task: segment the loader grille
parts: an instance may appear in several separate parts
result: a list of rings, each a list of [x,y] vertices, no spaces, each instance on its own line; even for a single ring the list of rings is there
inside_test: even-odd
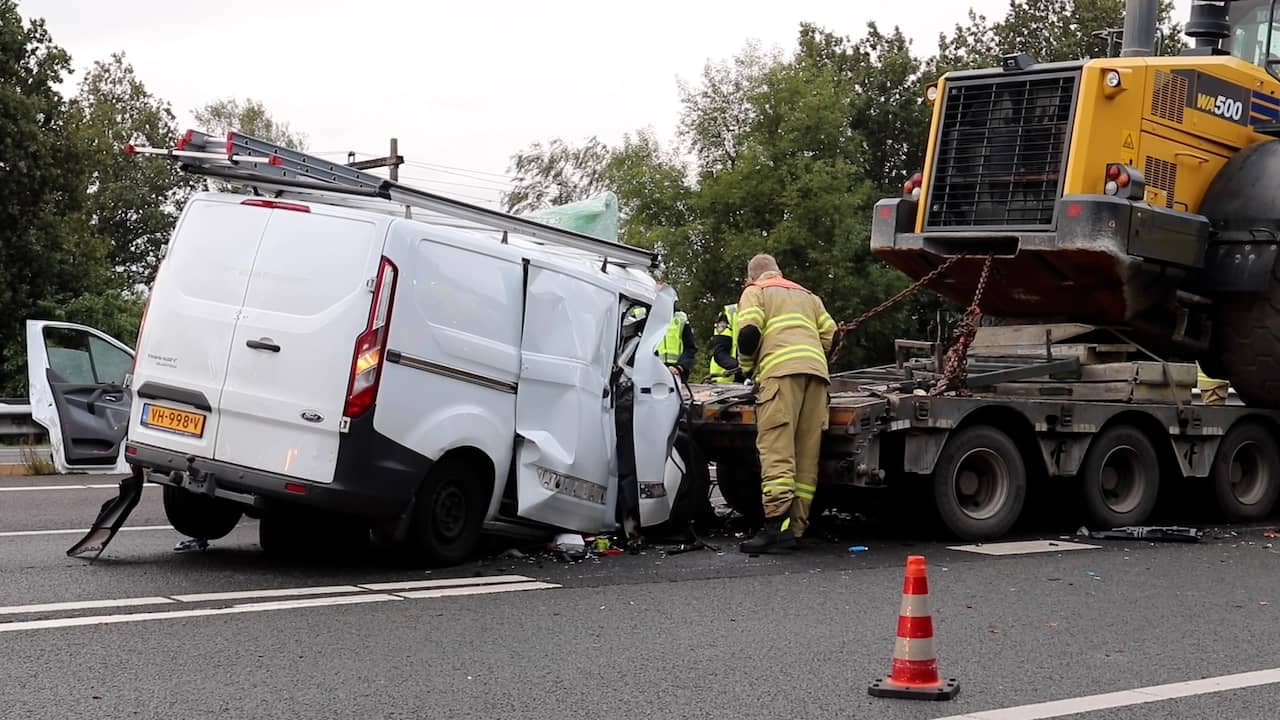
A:
[[[1155,157],[1147,156],[1144,166],[1144,174],[1146,181],[1149,186],[1163,191],[1166,195],[1166,207],[1173,209],[1177,178],[1177,164]]]
[[[1003,229],[1044,229],[1053,226],[1056,201],[1061,195],[1079,72],[1052,73],[957,81],[946,86],[929,187],[929,197],[924,226],[926,230]]]

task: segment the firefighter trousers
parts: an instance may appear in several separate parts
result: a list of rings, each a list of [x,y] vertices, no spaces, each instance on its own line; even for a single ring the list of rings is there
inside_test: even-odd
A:
[[[763,504],[766,518],[790,517],[789,526],[797,537],[802,536],[808,525],[808,515],[816,490],[819,453],[823,431],[828,427],[829,385],[822,377],[806,374],[797,374],[764,379],[759,383],[756,398],[757,446],[761,464]]]

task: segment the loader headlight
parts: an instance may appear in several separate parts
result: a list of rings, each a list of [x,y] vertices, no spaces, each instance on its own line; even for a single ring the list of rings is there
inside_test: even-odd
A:
[[[1119,72],[1115,70],[1109,70],[1104,75],[1104,83],[1109,88],[1116,88],[1120,86],[1121,82],[1121,76]]]

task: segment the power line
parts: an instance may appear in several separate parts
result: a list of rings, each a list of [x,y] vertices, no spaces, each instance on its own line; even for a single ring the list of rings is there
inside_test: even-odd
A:
[[[406,164],[422,167],[428,169],[437,169],[457,171],[467,173],[490,176],[500,178],[509,181],[513,179],[512,176],[500,173],[494,173],[486,171],[474,170],[453,166],[444,165],[432,163],[416,162],[406,162]]]
[[[430,178],[414,175],[404,174],[403,177],[410,178],[425,182],[442,185],[446,185],[497,192],[505,192],[511,190],[511,187],[495,187],[469,184],[448,180],[443,180]]]

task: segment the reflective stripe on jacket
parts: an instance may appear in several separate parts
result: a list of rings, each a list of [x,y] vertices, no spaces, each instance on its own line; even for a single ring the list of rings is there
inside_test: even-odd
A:
[[[778,272],[769,271],[744,290],[738,304],[737,323],[738,331],[749,326],[756,326],[763,335],[755,356],[738,355],[744,373],[753,374],[757,382],[764,379],[796,374],[810,374],[829,380],[826,356],[831,348],[836,326],[820,298],[798,284],[784,279]]]

